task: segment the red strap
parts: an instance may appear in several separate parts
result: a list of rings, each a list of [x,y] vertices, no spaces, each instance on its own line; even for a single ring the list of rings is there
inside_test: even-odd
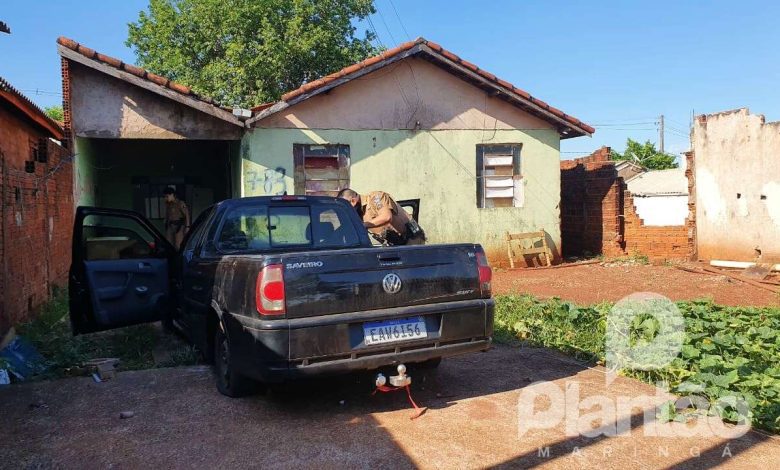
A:
[[[407,385],[403,387],[393,387],[385,385],[381,385],[376,387],[376,388],[371,395],[375,395],[377,391],[382,392],[392,392],[401,390],[405,389],[407,393],[407,396],[415,411],[414,415],[409,418],[413,420],[423,415],[427,411],[427,407],[420,407],[416,404],[412,398],[411,394],[410,387]]]

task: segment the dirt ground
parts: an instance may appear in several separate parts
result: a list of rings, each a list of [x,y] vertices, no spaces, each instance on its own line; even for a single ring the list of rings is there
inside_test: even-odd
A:
[[[617,301],[631,293],[648,291],[662,294],[673,300],[713,299],[717,304],[751,306],[780,306],[780,295],[716,274],[700,274],[683,271],[671,266],[660,266],[617,263],[613,265],[594,264],[548,269],[497,270],[494,274],[493,293],[503,294],[514,293],[528,293],[545,298],[554,296],[584,304],[591,304],[603,301]]]
[[[710,468],[718,464],[726,468],[780,468],[780,439],[753,431],[732,440],[716,437],[661,437],[650,435],[655,419],[642,420],[642,409],[650,409],[666,397],[653,398],[656,388],[622,377],[607,387],[603,369],[589,369],[555,352],[538,349],[520,349],[499,346],[488,352],[445,360],[437,372],[421,375],[413,370],[415,400],[430,409],[415,421],[403,393],[371,395],[372,379],[361,375],[303,383],[284,394],[232,399],[217,394],[209,369],[202,366],[122,372],[112,381],[96,383],[87,377],[9,386],[0,390],[0,468],[217,468],[236,467],[315,468],[473,468],[490,466],[560,468]],[[567,434],[565,425],[552,423],[550,429],[532,429],[521,436],[518,429],[533,422],[528,413],[518,414],[519,398],[534,382],[550,381],[563,393],[599,401],[605,409],[615,409],[614,419],[597,422],[597,426],[619,423],[626,426],[626,435],[583,437],[575,432]],[[623,412],[616,404],[621,398],[647,395],[650,403]],[[593,403],[566,401],[568,417],[592,411]],[[579,424],[591,428],[591,417],[583,417]],[[130,419],[119,419],[122,411],[135,412]]]

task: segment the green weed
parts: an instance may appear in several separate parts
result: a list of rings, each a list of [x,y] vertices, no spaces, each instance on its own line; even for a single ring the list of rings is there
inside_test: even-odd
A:
[[[672,392],[681,395],[698,394],[714,402],[721,398],[739,396],[749,404],[754,425],[776,433],[780,432],[780,307],[728,307],[716,305],[708,300],[676,303],[685,320],[685,337],[681,352],[666,368],[649,371],[623,371],[624,374],[650,383],[667,382]],[[584,307],[557,299],[541,301],[529,296],[499,296],[496,300],[495,337],[498,342],[549,347],[591,362],[600,362],[604,360],[606,317],[611,307],[610,303]],[[632,341],[650,341],[657,332],[657,322],[651,318],[637,317],[632,325],[631,333]],[[734,421],[738,415],[732,406],[722,406],[716,410],[723,418]]]
[[[119,370],[137,370],[172,365],[193,364],[197,362],[197,356],[175,336],[163,334],[157,325],[145,324],[73,337],[69,320],[67,292],[56,295],[42,310],[34,320],[17,326],[17,333],[32,343],[47,361],[47,372],[38,378],[55,378],[77,373],[84,373],[78,369],[85,362],[91,359],[111,357],[120,359]],[[163,364],[156,364],[152,352],[155,348],[171,351],[171,359]]]

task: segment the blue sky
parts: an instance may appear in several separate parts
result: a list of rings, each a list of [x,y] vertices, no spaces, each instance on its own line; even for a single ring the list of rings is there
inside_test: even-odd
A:
[[[666,151],[679,152],[688,148],[687,130],[692,115],[745,107],[772,120],[780,120],[780,1],[612,1],[608,2],[556,1],[375,0],[379,13],[372,18],[382,43],[388,46],[421,35],[538,97],[598,128],[592,138],[569,139],[562,143],[563,159],[586,153],[604,144],[622,151],[627,137],[657,142],[657,116],[664,114],[667,120]],[[83,0],[72,2],[3,0],[0,18],[11,26],[12,35],[0,34],[0,74],[42,106],[60,103],[60,74],[55,39],[62,34],[107,54],[133,63],[133,52],[124,45],[127,26],[147,4],[146,0]]]

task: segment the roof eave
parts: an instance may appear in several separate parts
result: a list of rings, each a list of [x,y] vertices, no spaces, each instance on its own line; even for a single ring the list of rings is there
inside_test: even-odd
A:
[[[592,131],[586,128],[565,119],[565,114],[508,83],[502,84],[489,80],[463,64],[457,63],[445,55],[430,48],[426,43],[420,46],[428,59],[433,59],[446,67],[456,71],[458,75],[466,75],[472,83],[480,83],[480,88],[492,90],[494,96],[501,98],[548,122],[555,124],[561,139],[592,135]],[[557,116],[556,112],[562,114]]]
[[[64,132],[61,126],[57,124],[54,120],[45,115],[40,109],[15,89],[9,85],[7,90],[0,87],[0,97],[16,108],[31,120],[46,131],[53,138],[61,141],[64,136]]]
[[[592,135],[592,130],[565,119],[565,114],[541,101],[507,83],[503,85],[491,81],[465,66],[450,59],[440,52],[433,49],[425,42],[419,42],[414,45],[359,69],[350,74],[328,82],[321,86],[316,86],[316,81],[311,83],[313,89],[308,92],[304,91],[287,100],[283,100],[268,108],[264,109],[246,122],[247,127],[252,127],[255,123],[294,105],[319,94],[328,92],[334,88],[398,61],[413,56],[422,54],[426,59],[448,69],[473,84],[482,88],[520,108],[527,112],[555,125],[561,139],[565,139]]]
[[[368,66],[361,68],[349,75],[339,78],[319,87],[315,88],[310,92],[301,93],[286,101],[282,100],[272,106],[261,111],[257,115],[246,121],[247,127],[251,127],[256,122],[262,120],[287,108],[319,94],[327,92],[340,85],[363,76],[388,65],[419,53],[421,45],[419,44],[407,50],[386,58]]]
[[[213,105],[182,94],[139,77],[130,73],[102,63],[88,57],[61,44],[57,44],[58,54],[64,58],[73,61],[107,75],[111,76],[159,95],[173,100],[192,108],[205,113],[222,120],[240,127],[244,127],[244,123],[236,118],[232,113],[225,110],[218,106]]]

